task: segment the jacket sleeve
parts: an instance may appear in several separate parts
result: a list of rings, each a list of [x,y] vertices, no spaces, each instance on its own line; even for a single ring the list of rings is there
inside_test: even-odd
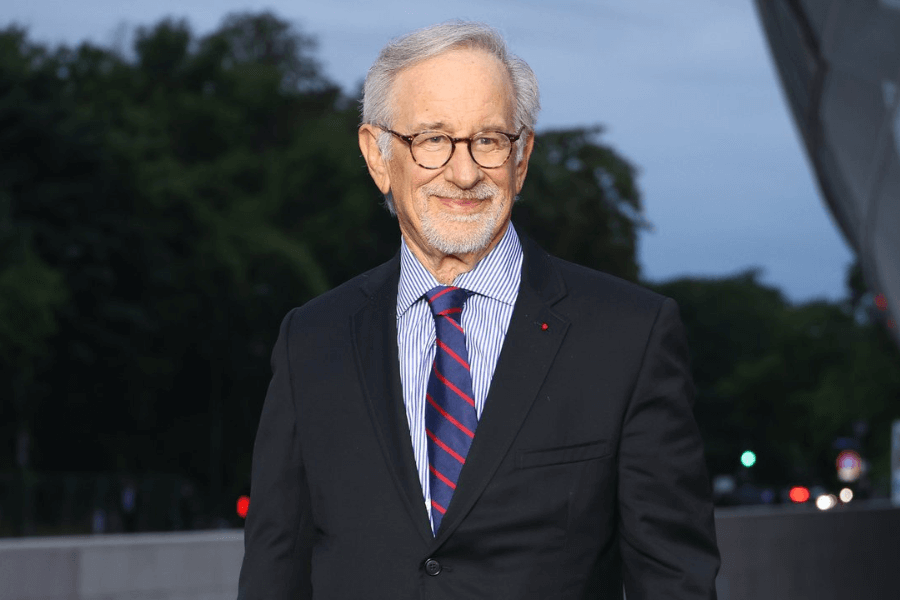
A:
[[[271,361],[273,373],[264,404],[254,445],[251,478],[251,499],[244,530],[245,553],[239,579],[238,600],[294,600],[311,598],[310,568],[312,531],[309,493],[299,440],[290,353],[291,323],[298,313],[295,308],[283,320]]]
[[[618,491],[620,542],[623,564],[623,582],[628,600],[644,600],[668,598],[682,600],[716,600],[715,579],[719,565],[710,488],[701,438],[693,414],[693,388],[686,342],[676,303],[666,298],[659,311],[648,340],[635,388],[624,418],[618,465],[619,483]]]

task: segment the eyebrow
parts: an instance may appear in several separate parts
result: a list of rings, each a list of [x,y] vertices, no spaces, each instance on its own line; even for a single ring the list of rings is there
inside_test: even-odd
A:
[[[418,131],[424,131],[441,130],[445,129],[445,124],[442,122],[430,122],[426,123],[419,123],[413,128]]]

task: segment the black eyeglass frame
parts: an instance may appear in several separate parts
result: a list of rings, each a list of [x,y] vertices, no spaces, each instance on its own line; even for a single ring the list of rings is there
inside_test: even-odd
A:
[[[513,146],[521,137],[526,127],[522,126],[516,134],[511,134],[503,131],[491,130],[480,131],[472,136],[455,138],[445,133],[439,132],[422,131],[411,135],[405,135],[380,125],[375,126],[393,135],[406,143],[409,149],[411,157],[416,164],[421,167],[430,170],[434,170],[442,168],[451,160],[456,148],[457,144],[461,142],[466,142],[469,154],[472,159],[480,168],[487,169],[495,169],[503,166],[509,159],[512,154]],[[423,165],[416,160],[412,148],[412,141],[417,137],[426,133],[433,133],[444,136],[450,139],[451,143],[451,151],[447,159],[440,166],[432,167],[428,167]],[[480,135],[486,133],[496,133],[506,136],[510,142],[509,152],[506,157],[500,164],[493,167],[487,167],[481,164],[475,157],[472,151],[472,142]]]

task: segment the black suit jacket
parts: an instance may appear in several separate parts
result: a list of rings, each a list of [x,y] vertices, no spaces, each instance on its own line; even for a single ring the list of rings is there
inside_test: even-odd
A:
[[[264,405],[254,449],[250,508],[245,527],[245,553],[238,596],[244,600],[580,599],[622,598],[623,582],[629,599],[715,599],[714,581],[718,566],[712,508],[701,442],[692,412],[692,386],[683,332],[674,301],[608,275],[553,258],[523,236],[523,280],[480,422],[456,491],[436,537],[432,535],[414,461],[400,384],[396,324],[399,256],[290,312],[284,319],[272,358],[273,376]]]

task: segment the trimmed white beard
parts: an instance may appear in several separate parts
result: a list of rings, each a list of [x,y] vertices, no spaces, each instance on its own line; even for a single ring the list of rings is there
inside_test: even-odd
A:
[[[476,253],[485,249],[492,240],[505,209],[506,202],[503,198],[498,187],[484,180],[471,190],[448,189],[440,184],[426,185],[419,192],[423,195],[424,209],[420,217],[421,234],[427,243],[433,248],[445,255],[452,255]],[[428,201],[431,196],[459,199],[493,200],[491,207],[487,212],[465,215],[448,214],[441,211],[428,212]],[[446,226],[453,223],[472,223],[472,227],[466,227],[461,232]]]

